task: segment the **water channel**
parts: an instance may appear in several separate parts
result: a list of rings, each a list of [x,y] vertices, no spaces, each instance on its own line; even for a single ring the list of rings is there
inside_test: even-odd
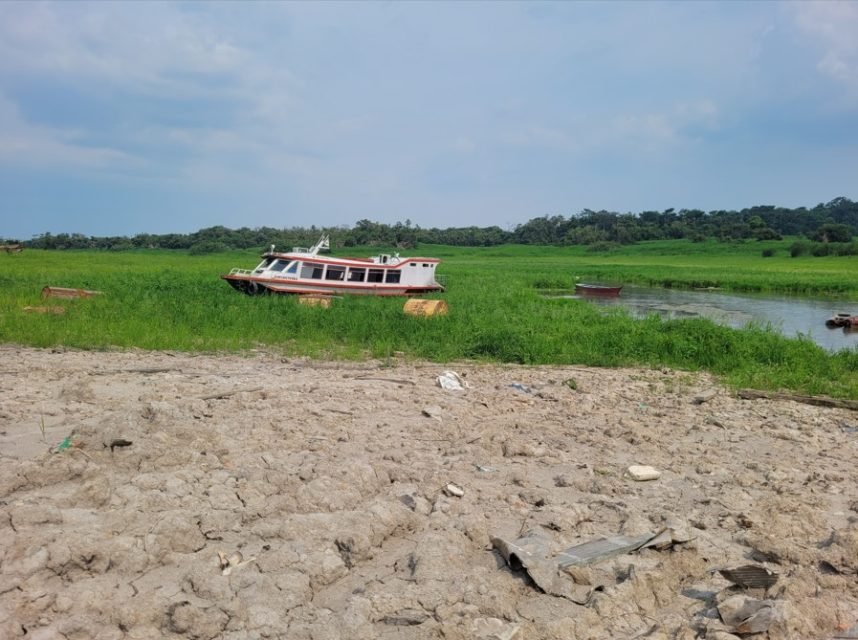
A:
[[[635,316],[642,317],[655,313],[662,317],[675,319],[697,317],[704,317],[734,328],[742,328],[751,323],[771,326],[786,336],[795,337],[802,333],[827,350],[835,351],[840,349],[858,347],[858,331],[845,331],[840,328],[830,329],[825,326],[825,320],[840,312],[849,312],[858,316],[858,301],[797,297],[729,293],[717,291],[694,291],[624,286],[620,297],[612,298],[587,297],[586,300],[602,305],[622,305]]]

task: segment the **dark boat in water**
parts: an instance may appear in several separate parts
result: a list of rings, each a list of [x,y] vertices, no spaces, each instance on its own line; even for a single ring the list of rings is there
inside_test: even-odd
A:
[[[575,283],[575,293],[580,295],[589,296],[615,297],[619,296],[623,285],[617,286],[613,285],[595,284]]]
[[[839,313],[834,316],[826,320],[826,326],[830,328],[842,327],[849,328],[858,327],[858,315],[853,315],[850,313]]]

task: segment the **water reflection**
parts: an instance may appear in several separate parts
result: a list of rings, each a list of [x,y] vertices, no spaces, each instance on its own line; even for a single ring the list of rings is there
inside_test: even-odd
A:
[[[726,293],[712,290],[695,291],[647,288],[625,286],[619,298],[585,298],[596,304],[608,306],[623,305],[635,316],[642,317],[655,313],[665,318],[680,318],[703,317],[734,328],[742,328],[751,323],[768,324],[788,337],[795,337],[799,334],[807,336],[821,346],[829,350],[836,350],[858,346],[858,331],[826,328],[824,321],[839,312],[848,312],[858,315],[858,302],[850,301],[779,296]]]

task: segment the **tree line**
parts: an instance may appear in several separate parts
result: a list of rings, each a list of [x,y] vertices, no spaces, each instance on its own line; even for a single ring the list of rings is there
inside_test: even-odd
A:
[[[640,241],[671,239],[738,241],[780,239],[784,236],[798,236],[817,243],[849,243],[858,232],[858,204],[843,196],[811,208],[787,208],[771,206],[756,206],[739,210],[706,211],[690,209],[622,213],[586,209],[567,217],[559,215],[534,218],[507,231],[497,226],[479,227],[422,228],[408,221],[386,224],[363,219],[351,227],[296,227],[280,229],[269,227],[231,229],[223,226],[210,227],[188,234],[139,234],[132,236],[95,237],[77,233],[41,234],[23,243],[25,247],[45,249],[91,249],[122,250],[152,248],[188,250],[192,253],[209,253],[231,249],[258,248],[274,244],[282,248],[311,245],[324,233],[330,233],[333,245],[342,247],[376,245],[409,248],[421,243],[463,246],[492,246],[504,244],[610,246],[635,243]],[[0,244],[19,241],[0,239]]]

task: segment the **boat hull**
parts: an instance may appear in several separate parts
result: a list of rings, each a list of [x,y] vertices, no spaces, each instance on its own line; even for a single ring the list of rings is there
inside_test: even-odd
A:
[[[612,286],[592,284],[575,284],[575,290],[576,294],[586,296],[614,297],[619,296],[622,286]]]
[[[423,286],[400,284],[375,283],[371,284],[354,284],[321,282],[317,280],[307,282],[300,280],[276,280],[258,277],[231,275],[220,276],[225,280],[235,289],[249,295],[259,295],[269,293],[289,295],[340,295],[409,296],[444,291],[440,285],[430,286]]]

